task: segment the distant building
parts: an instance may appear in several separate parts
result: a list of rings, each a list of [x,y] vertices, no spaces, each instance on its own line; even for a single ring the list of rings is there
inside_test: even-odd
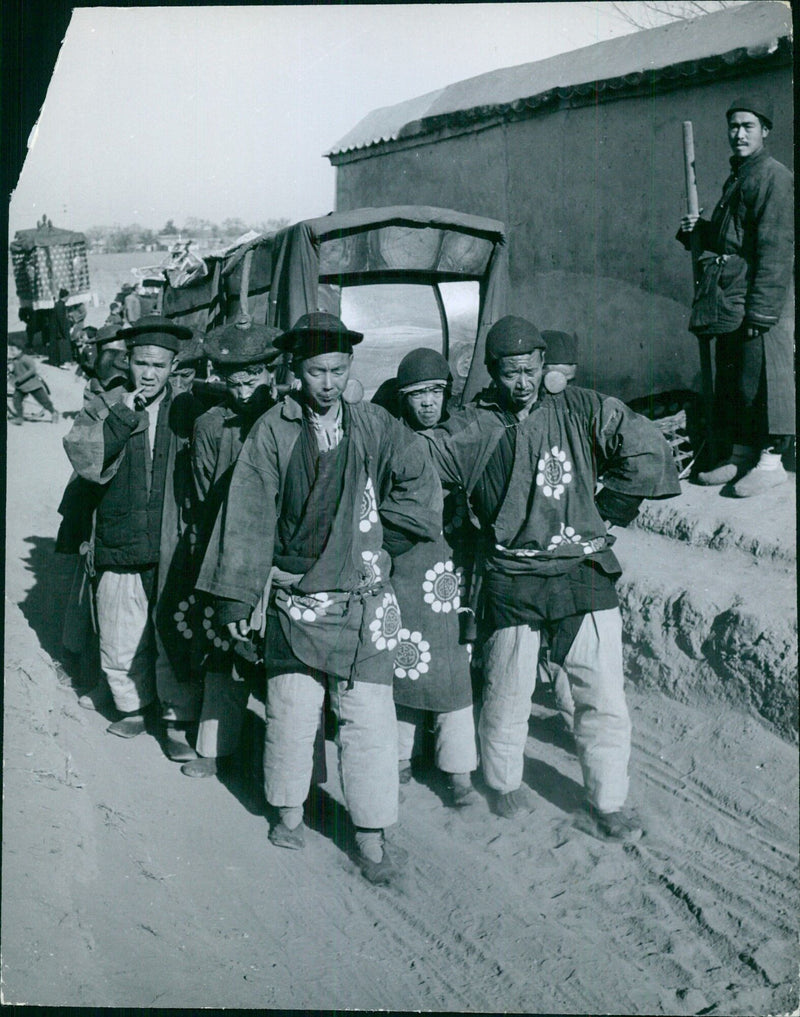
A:
[[[791,9],[781,2],[752,2],[690,21],[674,22],[533,63],[498,70],[369,114],[327,154],[337,171],[337,210],[413,202],[447,207],[504,221],[508,229],[511,287],[509,312],[528,315],[542,328],[576,330],[581,338],[581,382],[626,398],[683,387],[700,389],[697,341],[686,331],[693,282],[687,253],[673,240],[685,203],[681,121],[693,121],[700,202],[710,214],[729,167],[723,113],[736,94],[758,91],[772,98],[778,121],[768,143],[775,157],[791,167],[793,160]]]

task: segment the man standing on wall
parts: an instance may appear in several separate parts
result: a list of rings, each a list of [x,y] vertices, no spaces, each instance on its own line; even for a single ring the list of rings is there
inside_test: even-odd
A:
[[[792,172],[768,154],[764,145],[774,123],[771,103],[755,95],[734,99],[726,112],[728,139],[732,150],[731,171],[710,221],[689,215],[682,217],[678,239],[689,249],[693,231],[699,231],[699,247],[709,253],[703,257],[704,271],[696,295],[689,327],[700,336],[716,337],[715,422],[718,437],[732,449],[726,459],[709,471],[698,474],[700,484],[719,485],[733,482],[732,493],[739,498],[762,493],[787,480],[781,457],[790,449],[795,427],[793,345],[794,331],[793,253],[794,221]]]

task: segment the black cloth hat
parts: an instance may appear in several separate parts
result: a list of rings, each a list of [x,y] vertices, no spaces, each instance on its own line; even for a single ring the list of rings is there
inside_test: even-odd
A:
[[[577,364],[578,360],[578,335],[559,331],[544,330],[541,334],[546,344],[545,361],[551,364]]]
[[[238,321],[214,328],[207,333],[204,342],[205,355],[216,365],[228,365],[262,363],[271,363],[280,357],[284,352],[275,345],[275,341],[281,334],[280,329],[262,324],[254,324],[248,319],[242,317]]]
[[[299,359],[305,359],[326,353],[335,352],[351,353],[353,346],[362,341],[363,334],[347,328],[339,318],[332,314],[324,312],[313,312],[300,317],[293,327],[275,340],[274,345],[283,351],[290,352]]]
[[[120,325],[106,324],[96,330],[95,334],[91,336],[86,335],[84,339],[85,343],[99,346],[114,341],[125,341],[120,334]]]
[[[754,114],[764,121],[767,127],[771,129],[773,124],[773,107],[771,102],[764,97],[754,94],[744,95],[733,100],[726,111],[726,120],[733,112],[740,111],[746,111]]]
[[[506,316],[495,323],[490,329],[486,337],[485,363],[489,364],[495,360],[506,357],[522,355],[530,353],[537,349],[545,349],[546,344],[541,334],[534,324],[520,317],[514,316]]]
[[[169,350],[176,354],[179,350],[181,340],[186,341],[192,339],[192,331],[188,328],[175,323],[168,318],[158,315],[148,315],[138,319],[132,326],[120,330],[118,335],[125,340],[129,347],[146,346],[158,346]]]
[[[201,362],[206,358],[206,354],[201,336],[196,334],[189,340],[184,342],[180,342],[178,351],[175,361],[176,366],[182,366],[184,367]]]
[[[419,348],[408,353],[401,361],[398,368],[396,379],[398,391],[402,392],[411,387],[433,382],[439,382],[445,386],[450,379],[451,375],[449,364],[442,354],[432,349],[426,348]]]

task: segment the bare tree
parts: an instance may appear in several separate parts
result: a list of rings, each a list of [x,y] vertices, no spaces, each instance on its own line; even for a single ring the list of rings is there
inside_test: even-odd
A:
[[[608,5],[626,23],[638,29],[647,29],[678,20],[691,20],[704,15],[739,5],[740,0],[669,0],[622,0],[622,2],[612,2]]]

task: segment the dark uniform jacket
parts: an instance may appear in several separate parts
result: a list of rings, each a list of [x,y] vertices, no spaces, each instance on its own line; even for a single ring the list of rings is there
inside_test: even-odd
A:
[[[526,418],[519,420],[501,407],[491,386],[472,404],[429,433],[433,454],[444,484],[461,486],[465,490],[472,521],[480,530],[479,569],[485,576],[481,613],[483,625],[490,631],[510,625],[549,621],[616,606],[613,581],[621,572],[605,522],[631,502],[635,509],[640,499],[676,496],[681,490],[671,450],[658,429],[618,400],[572,386],[557,395],[542,393]],[[595,491],[601,472],[605,486],[597,497]],[[618,520],[624,525],[632,516]]]
[[[95,549],[95,565],[98,571],[142,572],[146,587],[158,598],[169,584],[170,571],[176,551],[188,533],[191,498],[191,476],[189,449],[191,431],[198,408],[190,393],[174,396],[169,385],[159,408],[153,450],[149,448],[147,411],[132,411],[120,401],[104,406],[98,414],[84,408],[63,443],[77,475],[93,482],[97,489]],[[158,563],[157,584],[151,582]]]
[[[270,603],[277,615],[288,652],[312,669],[351,679],[391,684],[393,655],[401,625],[396,600],[389,580],[389,556],[383,548],[384,526],[422,540],[434,540],[441,530],[441,491],[423,442],[383,410],[368,403],[343,405],[344,436],[335,456],[340,466],[335,478],[322,489],[323,459],[316,465],[319,482],[312,482],[305,509],[301,505],[297,525],[310,538],[316,522],[325,517],[329,533],[320,552],[290,591],[276,590]],[[216,613],[221,624],[247,617],[262,595],[274,564],[289,571],[286,557],[293,548],[281,546],[280,528],[286,512],[296,513],[291,495],[303,479],[302,457],[296,455],[307,425],[301,403],[291,394],[257,421],[243,445],[234,469],[227,501],[218,517],[197,583],[199,589],[222,599]],[[268,667],[293,666],[279,660],[277,645],[267,632]]]
[[[194,534],[190,570],[193,583],[196,578],[219,510],[225,499],[235,463],[246,437],[255,421],[274,404],[269,387],[263,386],[256,390],[245,411],[238,411],[225,402],[213,406],[198,417],[194,426],[191,450],[191,459],[194,488],[193,528]],[[257,650],[250,641],[238,641],[232,647],[226,631],[216,619],[213,599],[196,590],[186,600],[186,609],[173,612],[173,621],[177,621],[184,635],[192,639],[192,669],[200,674],[205,668],[224,673],[231,669],[232,654],[251,662],[257,659]]]

